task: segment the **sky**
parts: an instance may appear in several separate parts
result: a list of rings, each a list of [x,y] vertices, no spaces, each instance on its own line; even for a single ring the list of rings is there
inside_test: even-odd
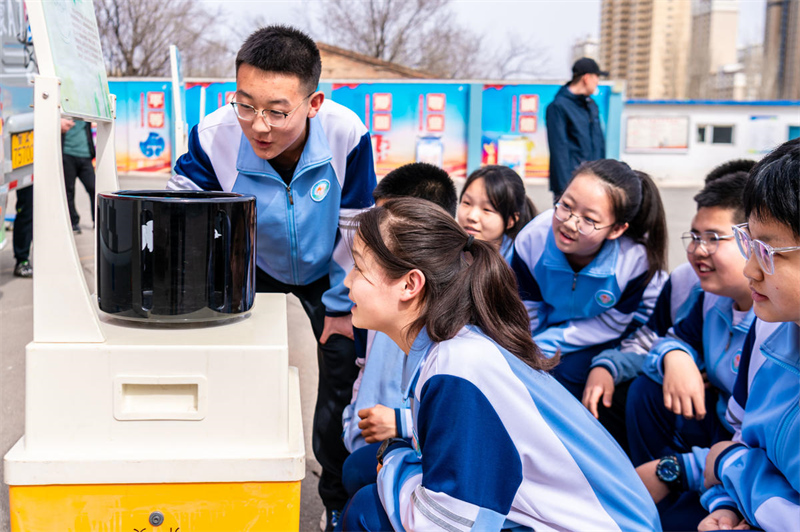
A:
[[[550,79],[565,79],[570,77],[571,48],[575,41],[588,35],[599,38],[601,0],[451,0],[450,9],[453,15],[467,27],[486,36],[486,42],[501,44],[509,32],[528,36],[548,54],[549,60],[544,77]],[[219,7],[226,12],[237,13],[246,13],[270,23],[286,23],[308,31],[312,28],[308,13],[320,8],[320,1],[298,0],[200,0],[214,7]],[[740,12],[738,41],[740,45],[762,42],[766,0],[738,0]]]

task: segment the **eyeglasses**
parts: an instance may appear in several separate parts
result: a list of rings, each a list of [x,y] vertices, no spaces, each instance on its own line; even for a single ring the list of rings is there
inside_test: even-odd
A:
[[[688,253],[695,253],[698,247],[702,245],[708,255],[714,254],[718,249],[720,240],[726,240],[734,237],[734,234],[721,236],[717,233],[712,231],[706,231],[699,234],[694,232],[687,232],[683,233],[681,238],[685,249]]]
[[[588,218],[580,216],[574,214],[570,208],[559,202],[555,204],[555,218],[562,222],[566,222],[574,216],[577,220],[577,229],[580,234],[587,235],[591,234],[593,231],[602,229],[613,226],[614,224],[598,227],[594,221]]]
[[[282,128],[288,121],[289,116],[297,110],[303,103],[306,100],[314,94],[314,91],[307,96],[293,109],[288,112],[276,110],[266,110],[268,109],[259,110],[250,105],[233,101],[231,103],[238,117],[245,121],[253,121],[257,115],[261,115],[265,123],[270,127]]]
[[[774,254],[800,250],[800,246],[775,248],[759,240],[752,239],[746,231],[748,227],[748,223],[744,223],[733,226],[733,229],[737,244],[742,255],[749,260],[752,252],[754,252],[758,262],[763,271],[769,275],[774,274]]]

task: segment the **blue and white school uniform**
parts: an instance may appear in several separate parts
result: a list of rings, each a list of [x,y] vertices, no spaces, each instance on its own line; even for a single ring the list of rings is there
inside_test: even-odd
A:
[[[515,240],[515,251],[512,263],[518,282],[520,295],[528,310],[533,339],[548,357],[560,351],[563,360],[553,373],[576,397],[582,394],[592,357],[604,349],[614,346],[636,328],[648,321],[667,276],[665,272],[658,272],[647,284],[648,264],[645,247],[624,236],[614,240],[606,240],[592,262],[577,272],[570,266],[565,255],[557,248],[552,228],[553,209],[541,214],[523,228]]]
[[[750,524],[768,531],[796,530],[800,521],[800,388],[800,327],[794,323],[767,323],[757,319],[745,343],[741,359],[741,367],[728,408],[728,420],[736,431],[732,441],[738,442],[721,452],[714,465],[716,476],[722,483],[711,488],[703,494],[701,501],[710,512],[720,508],[736,509]]]
[[[645,375],[639,376],[629,390],[627,412],[631,456],[635,465],[668,455],[682,453],[685,469],[698,468],[691,450],[692,446],[708,447],[723,439],[729,439],[733,430],[724,417],[738,372],[744,341],[755,318],[752,308],[748,311],[735,311],[733,299],[702,291],[695,300],[689,313],[670,328],[665,337],[657,341],[647,356],[643,367]],[[706,393],[708,415],[703,420],[685,419],[666,409],[663,398],[664,356],[675,349],[691,355],[701,373],[706,372],[711,386]]]
[[[377,491],[394,530],[498,530],[517,527],[522,530],[660,530],[655,506],[622,450],[592,416],[548,374],[534,370],[483,334],[476,326],[466,326],[452,339],[435,344],[422,330],[408,355],[403,377],[413,414],[414,446],[391,446],[378,477]]]

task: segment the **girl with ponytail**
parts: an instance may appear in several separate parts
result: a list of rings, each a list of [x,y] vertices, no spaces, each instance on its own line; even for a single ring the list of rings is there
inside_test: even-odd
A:
[[[625,163],[609,159],[585,162],[576,169],[572,179],[553,209],[541,214],[525,227],[517,237],[512,265],[517,276],[520,294],[528,310],[533,339],[547,357],[560,353],[561,361],[552,374],[579,400],[582,396],[593,356],[615,345],[631,331],[648,320],[665,279],[667,242],[665,213],[657,187],[647,174],[634,171]]]
[[[491,244],[466,233],[447,213],[430,203],[416,199],[396,199],[358,216],[358,230],[352,247],[355,266],[345,281],[353,303],[353,325],[386,333],[406,354],[402,385],[413,415],[413,443],[400,439],[387,439],[378,452],[378,482],[360,489],[349,502],[343,515],[343,530],[389,530],[468,529],[489,531],[520,527],[572,530],[650,530],[658,528],[656,509],[627,458],[604,429],[547,373],[558,359],[544,357],[529,335],[527,313],[518,295],[513,273]]]

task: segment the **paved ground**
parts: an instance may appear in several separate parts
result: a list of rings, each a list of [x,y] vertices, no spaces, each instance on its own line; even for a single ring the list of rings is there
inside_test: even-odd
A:
[[[0,456],[4,454],[24,433],[24,380],[25,367],[24,347],[32,338],[32,281],[12,277],[14,262],[9,233],[9,245],[0,254]],[[290,297],[288,304],[290,364],[299,368],[307,458],[307,473],[302,485],[301,518],[300,531],[311,532],[317,529],[323,508],[315,490],[320,469],[311,451],[311,422],[316,395],[317,373],[315,346],[309,323],[297,299]],[[670,267],[685,261],[685,256],[678,236],[688,228],[695,207],[692,198],[698,187],[662,188],[662,195],[668,214],[670,236]],[[77,187],[77,208],[83,215],[83,235],[76,235],[76,243],[90,288],[94,287],[91,266],[94,260],[93,240],[89,212],[89,201],[82,188]],[[163,188],[164,178],[135,178],[121,177],[120,187],[130,189]],[[542,184],[528,185],[528,193],[540,210],[545,210],[552,202],[551,195]],[[4,483],[0,492],[0,530],[8,530],[8,493]],[[13,208],[15,198],[13,193],[9,199],[9,208]]]

